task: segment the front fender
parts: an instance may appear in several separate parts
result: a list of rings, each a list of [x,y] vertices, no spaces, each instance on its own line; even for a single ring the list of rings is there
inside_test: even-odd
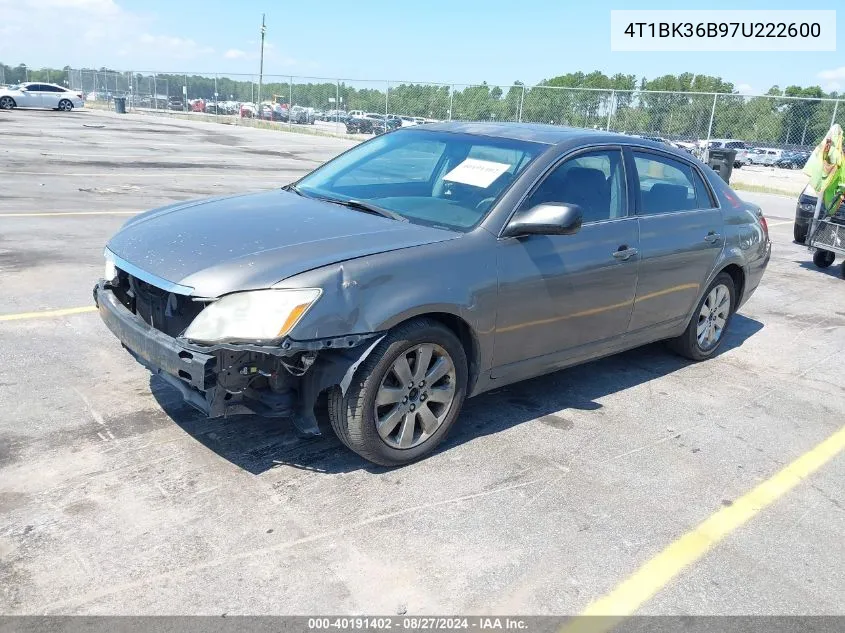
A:
[[[468,325],[478,346],[478,362],[482,370],[492,357],[492,339],[496,316],[497,282],[494,237],[481,228],[458,239],[392,251],[345,261],[303,273],[285,280],[285,287],[319,287],[323,289],[322,297],[294,328],[290,336],[297,340],[304,340],[385,331],[413,317],[436,313],[452,315],[461,319]]]

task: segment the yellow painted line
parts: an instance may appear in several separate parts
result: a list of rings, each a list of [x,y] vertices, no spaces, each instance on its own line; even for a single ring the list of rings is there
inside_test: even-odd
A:
[[[588,605],[580,616],[604,616],[595,618],[577,618],[569,622],[562,631],[588,631],[595,633],[608,631],[633,614],[646,602],[678,576],[683,570],[700,559],[722,540],[793,489],[800,483],[845,450],[845,425],[835,433],[727,507],[721,509],[667,547],[646,563],[609,593]]]
[[[24,212],[6,213],[0,213],[0,217],[45,217],[68,216],[85,216],[108,215],[137,215],[141,211],[69,211],[67,212],[38,212],[28,213]]]
[[[68,308],[64,309],[12,314],[0,314],[0,322],[58,317],[85,313],[97,311],[96,306],[83,306],[85,307]]]

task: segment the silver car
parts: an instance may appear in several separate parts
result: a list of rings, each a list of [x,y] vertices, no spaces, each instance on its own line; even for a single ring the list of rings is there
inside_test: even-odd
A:
[[[38,108],[70,111],[76,108],[82,108],[84,104],[83,94],[79,91],[75,91],[55,84],[28,82],[22,84],[14,85],[7,88],[0,88],[0,109],[25,108]]]
[[[465,399],[504,385],[663,339],[685,357],[700,361],[716,354],[734,313],[756,290],[770,257],[768,230],[760,208],[744,202],[712,171],[687,153],[645,139],[544,125],[452,122],[402,128],[359,145],[281,190],[172,205],[134,217],[107,243],[106,272],[93,291],[101,317],[128,352],[179,391],[187,402],[212,417],[246,413],[290,418],[303,435],[319,434],[313,409],[319,395],[327,391],[331,424],[340,440],[363,457],[383,465],[404,465],[433,451],[456,421]]]

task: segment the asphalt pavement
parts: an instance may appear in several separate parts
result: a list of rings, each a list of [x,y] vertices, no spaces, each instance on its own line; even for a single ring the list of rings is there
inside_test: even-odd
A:
[[[774,254],[760,289],[734,319],[718,357],[693,365],[656,344],[512,386],[471,399],[450,439],[430,458],[399,470],[374,467],[342,447],[330,431],[315,440],[301,441],[287,422],[250,417],[208,421],[181,403],[176,393],[133,361],[92,310],[91,288],[103,269],[102,246],[129,216],[141,210],[189,198],[271,188],[288,182],[354,144],[342,139],[136,115],[0,111],[0,486],[0,614],[575,614],[607,596],[614,600],[637,585],[635,612],[653,614],[845,614],[845,458],[837,442],[845,415],[839,368],[845,348],[845,283],[838,267],[816,270],[807,249],[792,242],[793,199],[742,193],[762,206],[769,219]]]

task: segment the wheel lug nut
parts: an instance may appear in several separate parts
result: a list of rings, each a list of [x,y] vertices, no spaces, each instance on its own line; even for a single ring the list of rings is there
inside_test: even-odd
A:
[[[419,382],[419,387],[423,387],[425,386],[425,382],[424,380]]]
[[[413,411],[415,410],[415,405],[413,404],[410,405],[410,410]]]
[[[407,403],[408,399],[407,395],[406,397],[403,398],[403,403]]]
[[[414,383],[412,382],[410,382],[408,388],[411,389],[414,387]]]
[[[425,401],[426,399],[426,394],[423,393],[420,397],[420,401]]]

